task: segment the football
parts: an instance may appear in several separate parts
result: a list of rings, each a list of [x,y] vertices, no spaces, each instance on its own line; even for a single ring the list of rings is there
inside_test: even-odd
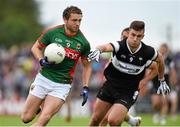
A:
[[[59,64],[60,63],[64,60],[65,56],[65,52],[66,54],[64,47],[59,44],[55,43],[52,43],[50,44],[46,47],[44,52],[44,56],[47,57],[47,61],[50,62],[55,62],[55,64]]]

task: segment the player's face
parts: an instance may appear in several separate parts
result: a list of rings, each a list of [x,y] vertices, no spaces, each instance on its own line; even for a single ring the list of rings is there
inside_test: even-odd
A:
[[[129,31],[128,38],[128,42],[129,46],[133,48],[137,48],[140,44],[142,39],[143,39],[144,35],[144,30],[137,31],[133,29],[130,29]]]
[[[64,19],[65,24],[66,26],[66,30],[71,34],[77,33],[79,29],[81,23],[82,17],[82,15],[81,14],[71,13],[70,17],[68,18],[70,19]]]
[[[169,49],[164,46],[161,46],[159,50],[161,54],[165,56],[166,54],[167,56],[168,50]]]

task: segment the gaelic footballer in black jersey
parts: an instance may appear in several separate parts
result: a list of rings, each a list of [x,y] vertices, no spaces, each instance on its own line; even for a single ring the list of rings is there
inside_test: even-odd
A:
[[[104,116],[106,117],[108,122],[110,126],[116,126],[121,125],[123,121],[128,120],[128,110],[131,106],[136,100],[138,96],[138,89],[141,89],[150,80],[157,74],[157,70],[160,83],[160,85],[157,91],[158,94],[162,94],[163,96],[167,95],[170,91],[169,87],[164,80],[164,61],[162,55],[157,52],[154,48],[143,43],[142,40],[144,36],[145,28],[145,22],[136,20],[130,23],[130,25],[128,29],[129,31],[126,39],[119,42],[111,43],[107,43],[102,45],[98,45],[88,56],[88,60],[90,61],[94,60],[98,62],[100,57],[100,54],[104,52],[113,52],[112,60],[107,67],[104,72],[104,74],[107,80],[102,87],[98,93],[94,108],[95,108],[89,126],[98,126]],[[145,71],[147,67],[152,70],[145,77]],[[138,126],[140,122],[132,125]],[[157,62],[158,66],[155,66]],[[156,63],[152,62],[155,61]]]
[[[99,98],[105,101],[107,101],[111,103],[120,103],[127,107],[128,109],[133,105],[136,100],[138,96],[138,87],[140,80],[142,80],[145,74],[145,70],[151,65],[152,61],[156,59],[158,55],[157,51],[153,48],[150,46],[148,46],[142,42],[137,50],[133,53],[130,49],[127,43],[126,39],[111,44],[114,49],[113,53],[112,60],[109,64],[104,71],[104,75],[107,80],[104,84],[104,85],[100,90],[97,96]]]
[[[151,47],[146,45],[142,42],[136,52],[132,53],[126,41],[126,39],[123,40],[119,42],[111,43],[114,49],[112,60],[112,61],[105,70],[104,73],[105,76],[107,80],[111,81],[113,86],[121,88],[125,88],[137,90],[138,88],[139,81],[143,78],[145,73],[145,69],[149,67],[152,62],[152,61],[156,59],[158,54],[156,50],[155,49]]]

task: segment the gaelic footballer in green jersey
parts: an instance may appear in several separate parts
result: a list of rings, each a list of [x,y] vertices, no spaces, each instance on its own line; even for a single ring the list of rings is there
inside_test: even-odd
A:
[[[83,66],[82,77],[82,89],[80,93],[83,97],[82,106],[87,102],[89,89],[88,88],[89,80],[91,73],[91,64],[86,58],[86,57],[90,50],[90,46],[88,42],[83,35],[79,30],[82,18],[83,17],[81,9],[75,6],[71,6],[64,9],[62,16],[63,17],[64,25],[58,26],[48,30],[42,33],[42,34],[34,44],[31,49],[34,56],[39,62],[42,68],[41,67],[40,73],[37,74],[35,80],[32,82],[30,91],[25,103],[25,105],[21,114],[21,120],[25,123],[32,121],[35,117],[40,106],[43,106],[38,118],[32,126],[46,126],[50,120],[61,108],[70,92],[71,88],[71,84],[74,73],[75,68],[78,60],[80,58]],[[46,57],[43,57],[42,49],[52,43],[58,43],[62,45],[65,49],[67,53],[65,58],[63,62],[56,64],[47,61]]]
[[[89,43],[80,30],[78,32],[76,36],[68,36],[66,35],[64,25],[61,25],[54,27],[46,31],[44,31],[38,39],[39,42],[42,47],[44,47],[51,43],[58,43],[62,45],[65,49],[66,53],[66,56],[63,62],[54,66],[50,68],[42,68],[40,72],[42,75],[51,80],[58,83],[71,83],[73,78],[75,68],[79,58],[81,57],[86,59],[86,58],[90,51],[90,45]]]

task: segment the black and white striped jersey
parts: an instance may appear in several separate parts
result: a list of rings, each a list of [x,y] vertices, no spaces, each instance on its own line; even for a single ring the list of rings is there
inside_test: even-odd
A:
[[[154,60],[157,58],[158,54],[156,50],[150,46],[147,45],[142,42],[141,43],[139,47],[135,52],[131,52],[131,51],[126,39],[123,40],[118,42],[112,43],[110,44],[113,46],[114,50],[112,58],[112,60],[105,70],[104,73],[105,76],[108,81],[112,82],[112,85],[114,85],[117,87],[126,87],[131,89],[137,89],[138,87],[139,81],[144,77],[145,71],[146,68],[149,67],[153,60]]]

